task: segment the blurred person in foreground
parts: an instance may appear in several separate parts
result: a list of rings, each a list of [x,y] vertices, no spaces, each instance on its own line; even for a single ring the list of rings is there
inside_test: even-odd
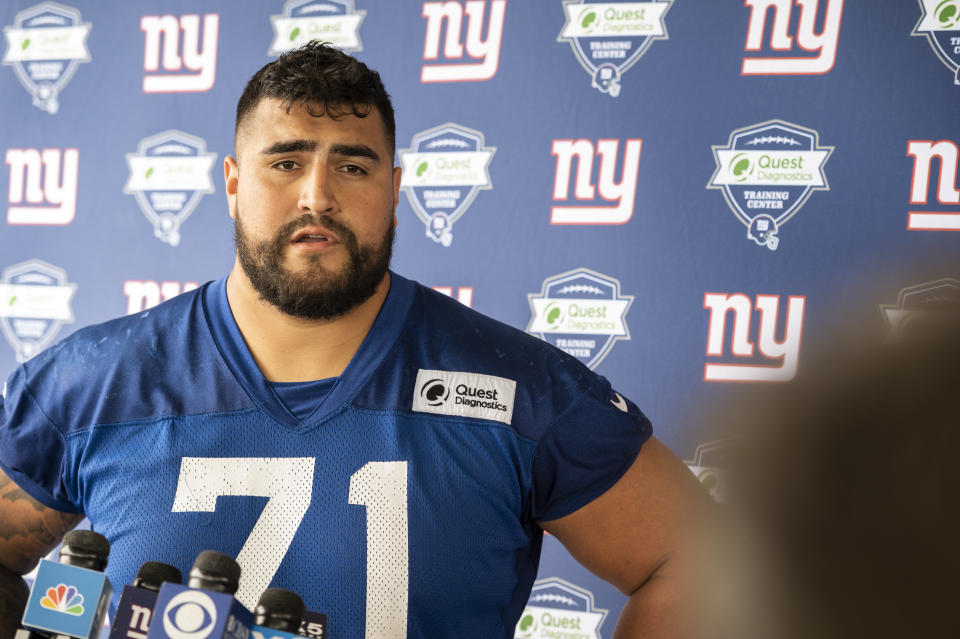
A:
[[[822,639],[932,637],[960,637],[955,601],[960,563],[957,504],[960,487],[957,458],[960,448],[960,318],[956,304],[948,303],[933,312],[916,314],[895,340],[851,331],[840,333],[827,349],[807,360],[793,384],[746,390],[736,407],[719,411],[717,432],[727,439],[723,525],[705,535],[700,566],[709,577],[702,582],[700,636],[718,639]]]

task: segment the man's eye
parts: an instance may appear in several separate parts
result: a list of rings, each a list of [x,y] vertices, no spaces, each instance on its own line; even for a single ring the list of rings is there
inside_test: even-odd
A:
[[[357,165],[345,165],[341,167],[341,171],[346,172],[344,173],[355,175],[361,175],[366,174],[366,170]]]
[[[274,164],[274,168],[277,168],[283,171],[290,171],[297,168],[297,164],[292,161],[282,161]]]

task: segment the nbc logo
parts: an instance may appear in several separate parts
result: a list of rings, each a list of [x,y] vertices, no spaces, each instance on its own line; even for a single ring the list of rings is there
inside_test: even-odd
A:
[[[41,607],[59,612],[63,612],[67,614],[79,616],[84,613],[83,603],[84,599],[83,595],[79,594],[75,586],[70,586],[60,583],[54,588],[49,588],[46,594],[41,601]]]

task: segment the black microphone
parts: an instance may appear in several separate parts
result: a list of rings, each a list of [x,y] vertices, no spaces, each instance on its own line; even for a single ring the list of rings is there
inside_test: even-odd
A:
[[[159,590],[153,618],[146,639],[249,639],[254,615],[232,596],[239,587],[240,565],[230,557],[218,552],[207,550],[199,555],[190,571],[187,586],[165,582]]]
[[[146,639],[160,587],[164,583],[181,583],[182,577],[181,572],[173,566],[159,562],[149,561],[142,564],[131,586],[124,586],[114,619],[110,634],[110,639]]]
[[[88,530],[74,530],[65,534],[59,555],[59,563],[42,559],[23,615],[22,630],[18,632],[18,639],[36,639],[37,634],[62,635],[79,639],[96,639],[101,631],[113,589],[103,570],[106,566],[110,548],[108,540],[98,533]]]
[[[303,617],[300,627],[297,633],[298,636],[310,639],[327,639],[327,617],[325,614],[308,610],[304,610]]]
[[[302,620],[303,613],[305,608],[302,600],[296,593],[280,588],[269,588],[262,594],[254,610],[254,625],[252,629],[252,634],[255,639],[285,639],[296,637]]]

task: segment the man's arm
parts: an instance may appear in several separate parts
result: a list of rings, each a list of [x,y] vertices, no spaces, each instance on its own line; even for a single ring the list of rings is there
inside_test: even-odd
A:
[[[621,614],[614,634],[614,638],[677,638],[689,635],[693,614],[691,610],[692,591],[691,557],[694,551],[690,538],[706,520],[710,505],[709,499],[687,467],[656,439],[652,438],[645,443],[633,465],[611,489],[575,512],[556,520],[539,522],[542,528],[555,536],[580,563],[630,597]]]
[[[64,534],[82,521],[84,515],[59,512],[42,505],[20,489],[7,475],[0,471],[0,639],[12,638],[21,620],[29,589],[20,576],[28,572],[61,541]]]

